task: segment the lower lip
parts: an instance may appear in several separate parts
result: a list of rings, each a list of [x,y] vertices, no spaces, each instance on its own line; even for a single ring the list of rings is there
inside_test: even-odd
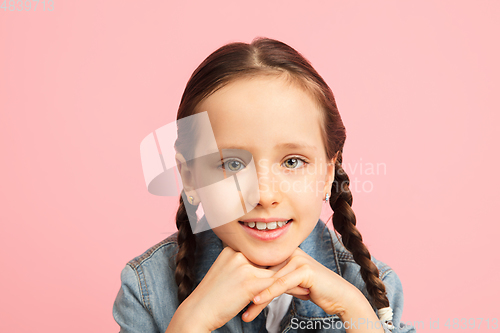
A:
[[[280,237],[285,234],[288,230],[293,220],[289,222],[280,228],[279,228],[272,230],[260,230],[246,226],[244,223],[239,222],[240,224],[249,235],[257,239],[264,241],[271,241],[276,239]]]

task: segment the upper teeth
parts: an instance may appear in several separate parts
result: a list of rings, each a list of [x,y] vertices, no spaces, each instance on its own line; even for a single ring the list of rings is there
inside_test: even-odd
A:
[[[257,227],[256,228],[259,230],[265,230],[263,229],[273,230],[277,228],[279,228],[286,224],[289,221],[277,221],[275,222],[267,222],[269,223],[261,222],[244,222],[245,225],[251,228]]]

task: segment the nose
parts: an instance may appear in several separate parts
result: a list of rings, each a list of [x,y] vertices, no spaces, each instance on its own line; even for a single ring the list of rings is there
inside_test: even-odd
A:
[[[279,177],[271,172],[270,173],[271,167],[263,169],[268,171],[263,173],[262,170],[257,170],[260,172],[258,177],[259,181],[259,192],[260,196],[259,200],[258,205],[264,208],[273,207],[277,205],[281,202],[282,198],[282,194],[279,187]]]

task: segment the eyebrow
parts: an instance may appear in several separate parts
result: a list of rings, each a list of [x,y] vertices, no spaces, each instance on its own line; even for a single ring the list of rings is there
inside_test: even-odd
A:
[[[317,151],[317,147],[306,143],[300,142],[296,142],[294,143],[290,142],[288,143],[282,143],[276,144],[274,148],[277,149],[310,149],[316,151]],[[236,149],[247,150],[247,147],[243,147],[238,145],[233,145],[227,146],[223,145],[219,145],[219,149]]]

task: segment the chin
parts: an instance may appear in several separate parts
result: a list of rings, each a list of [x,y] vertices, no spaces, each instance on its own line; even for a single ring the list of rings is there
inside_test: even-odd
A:
[[[289,256],[289,255],[276,256],[268,257],[270,256],[265,257],[253,256],[249,256],[245,255],[248,259],[250,261],[256,265],[261,266],[267,267],[270,266],[275,266],[280,264],[286,260]]]

